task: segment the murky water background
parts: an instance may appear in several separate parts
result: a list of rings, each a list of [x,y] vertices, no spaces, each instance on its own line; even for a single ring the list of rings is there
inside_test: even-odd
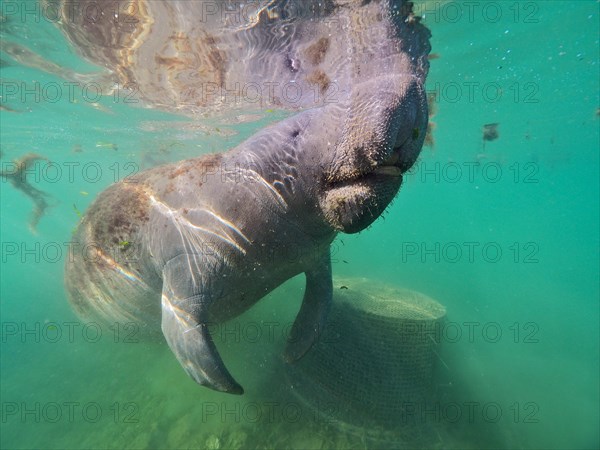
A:
[[[439,391],[442,408],[426,417],[439,434],[423,445],[441,448],[597,448],[599,443],[599,312],[598,53],[599,17],[597,1],[510,2],[429,3],[424,22],[432,29],[434,58],[427,89],[438,94],[434,148],[427,147],[391,209],[372,228],[356,236],[340,236],[333,247],[334,275],[365,278],[422,291],[447,307],[449,324],[442,338]],[[210,124],[201,129],[182,118],[150,110],[109,97],[93,101],[79,93],[70,99],[61,79],[21,65],[2,52],[1,161],[4,171],[11,160],[33,151],[54,162],[32,171],[31,184],[50,195],[50,207],[33,235],[27,228],[33,203],[4,180],[0,180],[2,261],[1,278],[1,448],[375,448],[393,445],[327,422],[299,403],[283,374],[283,325],[292,321],[302,296],[303,278],[291,280],[223,331],[217,340],[227,366],[248,393],[239,399],[197,387],[182,370],[164,343],[139,342],[135,329],[98,327],[78,321],[68,306],[61,276],[72,229],[96,194],[131,171],[231,147],[278,117],[266,111],[261,122],[233,127]],[[28,47],[45,58],[82,73],[95,69],[74,55],[52,24],[30,18],[4,23],[2,38]],[[64,90],[55,102],[52,92],[20,96],[24,87],[35,91],[38,86],[61,85]],[[499,139],[483,143],[482,126],[499,122]]]

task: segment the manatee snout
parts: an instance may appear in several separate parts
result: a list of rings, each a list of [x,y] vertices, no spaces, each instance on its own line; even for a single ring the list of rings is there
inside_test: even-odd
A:
[[[341,153],[349,156],[337,159],[345,162],[327,177],[325,192],[320,201],[321,208],[326,219],[335,230],[347,233],[357,233],[371,225],[386,209],[399,191],[403,179],[402,175],[412,167],[418,158],[426,135],[428,116],[426,95],[422,85],[416,82],[412,82],[404,88],[397,88],[398,92],[392,91],[393,87],[361,105],[368,109],[371,108],[371,114],[363,114],[363,119],[373,131],[369,134],[361,133],[365,123],[359,124],[349,133],[350,138],[341,145]]]

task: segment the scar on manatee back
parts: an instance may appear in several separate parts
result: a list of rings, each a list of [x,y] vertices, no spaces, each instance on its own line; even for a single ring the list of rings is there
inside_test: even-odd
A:
[[[197,187],[201,187],[206,176],[217,172],[223,157],[221,153],[215,153],[213,154],[208,154],[198,159],[188,160],[182,161],[178,167],[168,172],[164,171],[164,175],[170,180],[163,192],[159,192],[159,194],[169,194],[175,191],[175,185],[173,181],[176,178],[187,175],[192,182],[197,174],[201,178],[197,183]]]
[[[329,87],[331,82],[329,77],[321,69],[317,69],[311,73],[306,79],[308,83],[319,86],[321,93],[324,93]]]
[[[220,165],[223,157],[221,153],[215,153],[213,154],[208,154],[198,159],[189,160],[185,160],[180,163],[181,165],[174,170],[167,174],[168,178],[172,179],[189,174],[192,176],[196,173],[203,175],[211,173]]]
[[[192,66],[198,76],[200,81],[207,82],[214,82],[220,87],[224,87],[226,81],[227,59],[227,54],[218,48],[218,39],[206,32],[197,48],[192,46],[190,39],[181,33],[175,33],[169,39],[176,51],[174,55],[170,54],[167,56],[159,54],[155,55],[155,61],[158,66],[163,66],[169,71],[174,72],[173,76],[190,66]]]
[[[326,37],[321,38],[306,49],[305,55],[310,63],[316,66],[320,64],[324,59],[329,49],[330,43],[330,38]]]
[[[225,84],[226,66],[226,62],[227,58],[226,54],[218,48],[217,40],[213,36],[209,35],[205,38],[204,42],[208,45],[210,49],[208,53],[208,59],[210,63],[215,70],[217,74],[218,80],[218,85],[222,88]]]

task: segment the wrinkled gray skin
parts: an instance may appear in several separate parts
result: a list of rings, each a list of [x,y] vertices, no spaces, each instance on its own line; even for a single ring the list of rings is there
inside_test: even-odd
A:
[[[97,317],[110,321],[137,321],[151,327],[160,322],[165,339],[185,370],[196,382],[216,390],[239,394],[244,391],[225,368],[206,325],[227,320],[246,310],[272,290],[296,274],[306,273],[306,291],[285,352],[289,362],[299,359],[310,349],[324,326],[332,295],[332,281],[329,246],[338,232],[355,233],[367,228],[386,208],[400,189],[403,174],[419,156],[428,123],[424,83],[427,72],[428,31],[405,10],[400,14],[390,14],[390,2],[341,1],[329,14],[339,22],[311,35],[285,44],[295,50],[301,68],[317,62],[324,70],[343,62],[343,71],[329,78],[339,84],[340,101],[311,108],[266,128],[228,152],[157,167],[109,187],[93,203],[80,224],[74,241],[82,245],[91,244],[99,251],[92,256],[76,250],[66,264],[66,285],[74,308],[82,317]],[[318,58],[305,48],[325,37],[330,41]],[[271,51],[282,60],[280,77],[285,78],[293,68],[285,66],[286,52]],[[352,57],[347,58],[348,44],[352,46]]]

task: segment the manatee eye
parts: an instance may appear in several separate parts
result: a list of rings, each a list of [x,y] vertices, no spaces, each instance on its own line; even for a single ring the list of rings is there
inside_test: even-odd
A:
[[[413,128],[412,133],[412,138],[413,140],[417,140],[418,139],[420,135],[420,131],[419,128]]]

